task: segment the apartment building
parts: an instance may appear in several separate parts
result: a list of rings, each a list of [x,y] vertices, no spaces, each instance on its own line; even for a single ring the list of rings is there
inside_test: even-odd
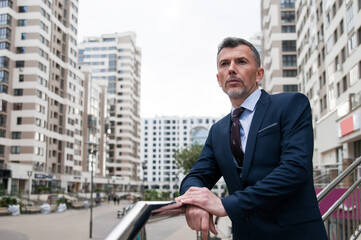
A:
[[[107,100],[110,108],[109,117],[109,121],[110,125],[108,134],[109,138],[106,165],[106,175],[136,181],[140,179],[138,175],[140,167],[140,89],[141,53],[140,49],[136,44],[136,36],[134,32],[123,32],[125,33],[106,34],[96,37],[86,37],[79,45],[79,65],[89,67],[91,71],[93,82],[102,81],[107,83]]]
[[[309,97],[313,110],[315,133],[315,161],[320,167],[337,166],[341,170],[350,164],[353,160],[361,155],[361,135],[360,130],[361,98],[361,10],[361,1],[356,0],[300,1],[295,2],[298,22],[296,27],[298,38],[297,42],[298,62],[299,73],[298,77],[300,89]]]
[[[265,69],[265,74],[262,82],[262,86],[268,93],[291,92],[298,91],[297,72],[297,64],[296,41],[297,37],[296,32],[296,21],[294,0],[261,0],[261,15],[262,41],[262,64]]]
[[[33,187],[34,191],[38,186],[49,186],[50,181],[54,188],[67,188],[68,183],[61,180],[62,176],[68,175],[75,176],[81,175],[83,156],[83,135],[81,126],[84,107],[84,79],[77,65],[77,33],[78,1],[57,0],[51,1],[45,0],[11,1],[0,1],[0,63],[0,153],[0,167],[11,171],[12,181],[2,179],[4,185],[12,185],[12,190],[28,188],[28,178],[33,179]]]
[[[274,65],[275,61],[280,66],[278,59],[285,59],[285,55],[292,55],[292,74],[285,73],[286,67],[282,71],[283,78],[288,75],[292,85],[298,85],[292,89],[304,93],[309,98],[312,110],[315,140],[314,157],[313,161],[316,169],[332,168],[341,170],[348,166],[353,160],[361,155],[361,135],[360,131],[361,97],[361,16],[361,0],[282,0],[278,3],[266,0],[261,2],[262,15],[263,48],[264,52],[263,63],[266,71],[265,82],[265,87],[269,92],[274,93],[272,79],[280,73]],[[276,40],[282,38],[282,52],[279,51],[281,45],[272,45]],[[284,48],[292,38],[296,43],[292,42],[292,48]],[[286,22],[283,16],[291,16]],[[291,11],[295,13],[282,13]]]
[[[146,118],[142,119],[141,145],[141,159],[143,164],[143,177],[145,189],[161,191],[170,191],[173,193],[178,192],[181,181],[184,177],[180,169],[177,168],[173,155],[176,150],[180,150],[188,147],[195,143],[204,145],[210,128],[218,119],[213,117],[155,117],[153,118]],[[213,191],[220,195],[224,192],[225,184],[223,178],[215,187]]]

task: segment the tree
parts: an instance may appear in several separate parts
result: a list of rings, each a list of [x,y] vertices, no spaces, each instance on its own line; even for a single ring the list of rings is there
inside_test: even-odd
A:
[[[175,151],[174,155],[175,163],[176,161],[176,166],[180,169],[182,169],[183,173],[186,174],[188,173],[194,164],[198,159],[201,153],[203,147],[204,146],[197,143],[195,144],[190,146],[184,149]]]

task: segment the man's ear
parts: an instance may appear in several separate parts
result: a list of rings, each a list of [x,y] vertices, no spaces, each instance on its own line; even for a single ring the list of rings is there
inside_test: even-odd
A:
[[[264,69],[261,67],[258,68],[258,69],[256,81],[257,83],[261,82],[262,78],[263,80],[264,73]]]

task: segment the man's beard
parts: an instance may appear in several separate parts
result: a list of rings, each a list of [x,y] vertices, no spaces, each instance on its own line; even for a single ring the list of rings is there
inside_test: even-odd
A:
[[[234,98],[238,97],[242,97],[243,96],[245,92],[244,88],[240,89],[236,89],[238,90],[234,89],[228,90],[226,92],[228,96]]]

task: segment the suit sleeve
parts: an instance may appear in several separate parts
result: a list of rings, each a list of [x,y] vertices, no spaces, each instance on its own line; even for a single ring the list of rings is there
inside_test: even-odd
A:
[[[193,186],[198,187],[206,187],[211,190],[221,176],[218,166],[215,159],[213,149],[212,142],[212,138],[213,126],[212,126],[200,156],[192,168],[189,174],[183,179],[180,190],[181,195],[185,193],[189,188]]]
[[[297,192],[306,184],[313,187],[312,180],[313,129],[310,106],[307,98],[302,94],[293,94],[287,101],[283,101],[284,107],[280,116],[281,136],[280,147],[281,151],[278,165],[265,177],[254,184],[236,192],[222,199],[222,201],[227,213],[232,220],[243,218],[270,209],[274,208],[283,201]],[[271,153],[264,153],[265,156],[273,157]],[[262,151],[259,145],[256,151]],[[258,166],[251,166],[256,168]]]

